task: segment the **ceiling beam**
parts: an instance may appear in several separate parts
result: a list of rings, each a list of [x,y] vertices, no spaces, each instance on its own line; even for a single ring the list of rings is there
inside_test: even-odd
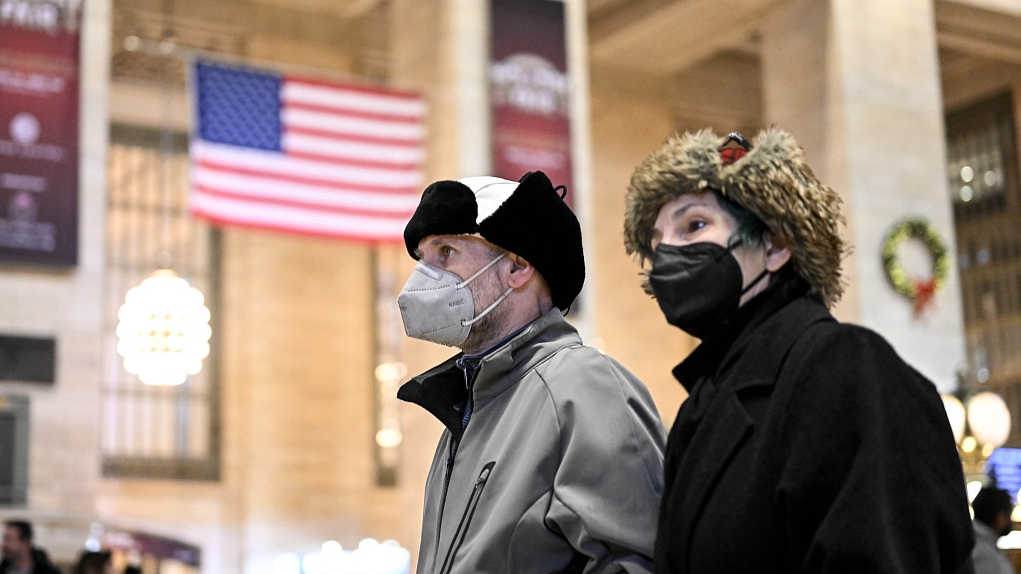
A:
[[[1012,16],[1003,12],[996,12],[955,1],[941,0],[935,3],[937,38],[940,47],[992,60],[1016,64],[1021,63],[1021,16]]]
[[[724,49],[746,48],[766,13],[785,0],[637,0],[633,2],[619,2],[596,11],[589,16],[590,58],[594,61],[604,62],[660,74],[675,73]]]

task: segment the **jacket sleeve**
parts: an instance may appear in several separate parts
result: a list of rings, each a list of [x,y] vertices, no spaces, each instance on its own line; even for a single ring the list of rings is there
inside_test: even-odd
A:
[[[792,352],[792,390],[780,456],[784,456],[776,496],[788,542],[791,571],[810,573],[871,572],[875,573],[970,572],[970,554],[974,541],[967,504],[963,473],[947,418],[934,385],[901,360],[882,338],[868,330],[845,325],[827,324],[808,331]]]
[[[547,526],[564,537],[577,552],[587,557],[584,573],[650,573],[660,496],[663,488],[662,453],[665,441],[665,433],[657,410],[645,386],[621,366],[594,350],[582,349],[584,359],[568,372],[558,370],[558,380],[546,382],[552,393],[560,430],[560,464],[554,480],[552,501],[546,517]]]

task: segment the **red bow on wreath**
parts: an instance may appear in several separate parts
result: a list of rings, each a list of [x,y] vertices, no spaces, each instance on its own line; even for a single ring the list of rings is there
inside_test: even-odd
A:
[[[912,283],[915,289],[916,293],[913,303],[914,316],[918,318],[929,304],[934,302],[934,297],[936,289],[936,279],[934,277],[928,280],[913,279]]]

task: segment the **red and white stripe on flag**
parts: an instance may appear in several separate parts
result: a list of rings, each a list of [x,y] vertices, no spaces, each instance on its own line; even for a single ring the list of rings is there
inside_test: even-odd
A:
[[[189,208],[193,214],[216,223],[377,242],[402,242],[404,228],[417,206],[423,183],[426,102],[416,94],[281,75],[273,72],[197,61],[193,68],[195,127],[190,147],[192,169]]]

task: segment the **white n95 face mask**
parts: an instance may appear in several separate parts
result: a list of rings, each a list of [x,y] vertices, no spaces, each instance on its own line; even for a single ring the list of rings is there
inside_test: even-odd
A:
[[[473,298],[468,284],[503,258],[505,254],[500,254],[464,281],[455,273],[431,266],[422,261],[418,263],[398,297],[398,302],[407,336],[449,346],[456,347],[466,340],[473,324],[485,316],[509,295],[513,289],[509,288],[488,307],[476,317]]]

